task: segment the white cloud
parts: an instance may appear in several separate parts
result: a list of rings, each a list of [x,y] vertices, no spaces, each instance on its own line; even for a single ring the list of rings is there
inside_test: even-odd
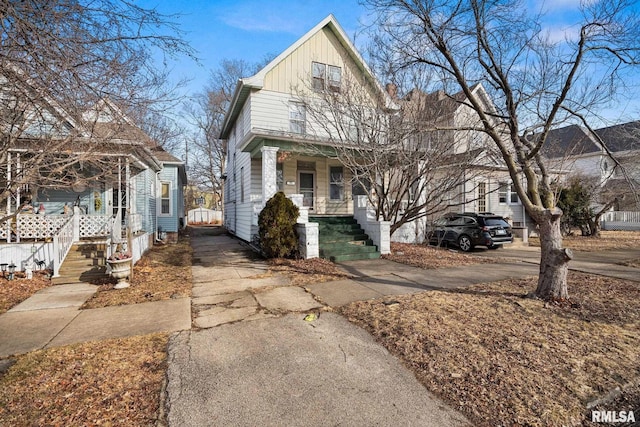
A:
[[[549,41],[553,43],[568,41],[576,41],[579,37],[579,30],[580,30],[578,26],[563,26],[559,25],[557,26],[550,26],[543,30],[547,36]]]

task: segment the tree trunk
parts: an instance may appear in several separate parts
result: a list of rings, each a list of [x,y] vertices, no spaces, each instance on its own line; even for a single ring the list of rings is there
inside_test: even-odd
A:
[[[568,299],[567,282],[568,263],[573,257],[572,251],[567,248],[562,248],[562,237],[560,223],[560,219],[562,215],[562,211],[557,208],[550,210],[546,210],[537,216],[536,220],[539,226],[541,249],[540,270],[537,288],[534,295],[545,300],[563,300]]]

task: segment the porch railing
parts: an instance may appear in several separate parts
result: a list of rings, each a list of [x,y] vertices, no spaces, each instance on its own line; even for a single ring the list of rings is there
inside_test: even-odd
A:
[[[110,235],[113,223],[113,217],[109,215],[103,215],[99,216],[93,215],[80,215],[79,220],[79,234],[80,238],[87,237],[104,237]]]
[[[46,215],[18,214],[15,219],[15,222],[5,221],[0,227],[0,240],[12,241],[19,242],[24,240],[53,238],[66,223],[71,219],[76,219],[78,223],[79,238],[94,237],[107,237],[111,232],[113,221],[113,217],[109,215],[88,215],[76,214],[72,216],[66,215]],[[141,215],[131,215],[136,218],[132,219],[134,233],[142,229],[142,219]]]
[[[59,277],[59,270],[71,247],[74,241],[74,230],[73,217],[65,217],[67,220],[60,228],[57,234],[53,238],[53,277]]]

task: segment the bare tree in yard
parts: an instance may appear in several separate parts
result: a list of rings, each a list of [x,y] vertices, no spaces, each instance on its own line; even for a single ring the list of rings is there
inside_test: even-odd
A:
[[[440,94],[427,94],[415,88],[401,98],[397,97],[398,87],[394,84],[386,85],[391,97],[377,95],[358,79],[344,76],[339,91],[319,91],[308,88],[299,91],[299,99],[305,106],[311,129],[320,139],[324,137],[332,152],[351,173],[355,188],[361,190],[375,209],[377,219],[391,222],[390,232],[394,232],[406,223],[438,214],[453,206],[462,205],[464,198],[461,185],[472,178],[476,171],[469,167],[472,161],[478,159],[483,154],[475,150],[458,150],[455,137],[469,139],[464,130],[459,129],[455,135],[452,129],[436,128],[433,123],[447,118],[451,107],[447,97]],[[308,150],[327,150],[326,146],[307,144]]]
[[[243,60],[232,60],[226,59],[221,61],[219,67],[211,72],[209,82],[202,93],[196,94],[186,108],[191,122],[196,127],[196,133],[189,144],[189,153],[190,165],[189,180],[200,189],[211,192],[216,195],[223,206],[223,176],[225,172],[226,148],[223,142],[218,137],[238,80],[245,76],[250,75],[262,66],[252,65]]]
[[[549,131],[556,126],[573,122],[586,122],[618,94],[623,87],[625,74],[640,61],[640,26],[633,10],[633,3],[617,0],[584,2],[581,6],[581,20],[575,24],[575,36],[567,35],[563,41],[554,42],[543,29],[544,17],[526,8],[526,3],[517,1],[482,1],[478,0],[445,2],[389,0],[367,0],[379,12],[380,36],[386,43],[384,48],[392,50],[398,68],[429,65],[442,80],[443,87],[457,87],[467,95],[465,103],[476,112],[482,124],[481,129],[498,149],[508,170],[515,189],[527,212],[539,226],[541,245],[540,275],[535,295],[548,300],[568,299],[567,282],[568,261],[572,258],[571,250],[563,248],[560,227],[561,210],[556,207],[552,184],[552,173],[540,152],[546,144]],[[492,97],[497,109],[488,111],[472,91],[472,86],[481,82]]]
[[[138,137],[129,133],[138,127],[132,123],[100,128],[94,108],[105,100],[127,115],[134,117],[142,112],[161,111],[173,97],[173,90],[166,84],[167,70],[156,62],[163,54],[165,59],[192,54],[191,48],[179,37],[181,33],[169,17],[126,1],[112,0],[85,1],[81,0],[27,1],[0,0],[0,156],[2,189],[0,204],[6,203],[29,184],[36,184],[40,189],[68,186],[80,179],[98,179],[113,168],[113,160],[103,154],[117,147],[109,145],[118,138]]]

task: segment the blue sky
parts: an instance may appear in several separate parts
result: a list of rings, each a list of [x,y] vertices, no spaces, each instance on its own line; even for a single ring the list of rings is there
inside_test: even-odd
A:
[[[155,8],[163,14],[182,14],[175,20],[186,33],[186,37],[196,51],[200,61],[200,66],[186,59],[174,67],[175,78],[186,77],[194,80],[189,86],[189,90],[198,91],[206,84],[210,71],[218,67],[223,59],[242,59],[252,64],[259,62],[268,55],[274,56],[280,53],[332,12],[350,37],[354,36],[360,27],[359,20],[366,17],[368,11],[355,0],[172,0],[143,0],[136,3],[144,7]]]
[[[272,57],[280,53],[332,12],[349,37],[355,39],[355,46],[360,48],[366,37],[360,33],[364,23],[370,21],[369,11],[355,0],[137,0],[138,5],[148,8],[155,8],[163,14],[181,14],[174,19],[186,33],[186,38],[197,52],[201,64],[185,59],[173,67],[173,77],[177,80],[183,77],[193,80],[185,90],[189,94],[201,91],[207,83],[210,71],[218,67],[222,59],[242,59],[250,63],[260,62],[268,55]],[[554,39],[559,40],[576,33],[578,27],[570,25],[576,21],[580,0],[528,0],[527,4],[531,11],[545,10],[549,34]],[[610,111],[607,118],[615,120],[620,118],[619,110],[626,109],[627,118],[633,112],[636,120],[640,111],[640,102],[627,102]],[[640,83],[640,78],[636,78],[636,84]]]

